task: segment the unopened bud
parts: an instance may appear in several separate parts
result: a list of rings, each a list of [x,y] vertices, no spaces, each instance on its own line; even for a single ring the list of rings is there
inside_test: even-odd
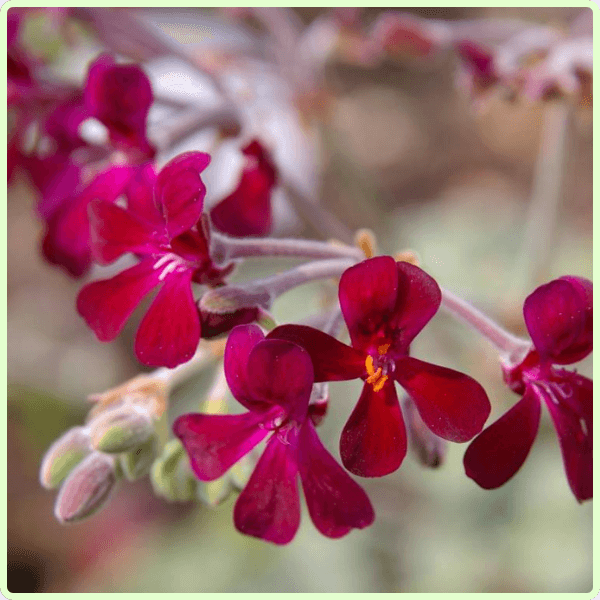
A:
[[[403,403],[403,413],[405,418],[410,440],[411,448],[416,454],[421,464],[431,468],[436,468],[442,465],[445,461],[447,450],[447,442],[432,432],[425,424],[411,398],[407,396]]]
[[[88,429],[80,426],[81,427],[75,427],[67,431],[50,446],[43,459],[40,471],[40,481],[43,487],[50,489],[54,489],[62,482],[78,463],[91,452],[91,447]]]
[[[329,399],[329,388],[327,382],[320,382],[313,385],[308,408],[308,413],[315,427],[320,425],[327,412]]]
[[[143,407],[133,404],[125,404],[119,407],[101,412],[90,424],[92,446],[99,451],[109,453],[120,453],[129,451],[143,444],[154,432],[154,421],[151,416]]]
[[[106,502],[117,481],[114,457],[98,452],[93,452],[84,459],[68,476],[60,490],[55,503],[55,516],[62,523],[70,523],[79,521],[97,512]]]
[[[171,501],[188,501],[195,498],[197,482],[189,466],[188,459],[183,446],[179,440],[175,439],[166,444],[161,455],[152,466],[150,479],[155,493]]]
[[[216,507],[229,497],[232,490],[232,485],[227,474],[215,480],[207,482],[197,481],[196,497],[205,504],[212,507]]]
[[[157,457],[159,449],[158,437],[152,434],[145,442],[129,452],[125,453],[120,456],[120,465],[124,475],[129,481],[134,481],[148,474],[149,473],[153,463]]]

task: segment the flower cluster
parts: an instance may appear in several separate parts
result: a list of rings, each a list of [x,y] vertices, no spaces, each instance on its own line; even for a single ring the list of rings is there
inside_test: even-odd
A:
[[[15,117],[9,141],[9,175],[20,164],[41,196],[36,209],[45,223],[44,256],[77,278],[119,260],[124,266],[107,277],[84,283],[75,307],[99,340],[113,341],[145,298],[154,294],[135,334],[134,351],[140,363],[160,369],[99,396],[86,425],[69,431],[49,449],[42,467],[41,483],[51,488],[61,485],[55,512],[63,523],[83,519],[103,505],[121,474],[130,480],[149,473],[155,492],[174,501],[210,497],[215,504],[233,490],[241,490],[234,509],[234,524],[240,532],[278,544],[290,543],[300,526],[300,483],[312,522],[320,533],[334,539],[370,525],[376,516],[366,492],[350,475],[368,478],[388,476],[402,465],[411,442],[425,466],[440,466],[447,442],[470,443],[464,457],[465,473],[484,489],[500,487],[523,465],[538,430],[542,403],[546,404],[558,434],[569,484],[579,502],[592,498],[592,381],[562,367],[584,359],[592,350],[592,283],[576,276],[564,277],[537,288],[525,301],[524,318],[532,343],[516,338],[442,287],[418,265],[409,251],[394,257],[377,255],[374,236],[364,229],[350,242],[274,238],[273,192],[278,185],[317,221],[343,231],[331,216],[286,179],[275,148],[247,132],[242,118],[232,128],[245,164],[233,192],[211,204],[206,198],[211,156],[200,149],[179,153],[155,140],[148,119],[156,99],[148,74],[137,64],[120,63],[107,53],[92,61],[82,87],[63,84],[48,89],[38,64],[19,43],[19,27],[25,12],[9,13],[9,105]],[[500,83],[531,91],[534,74],[524,68],[526,25],[504,22],[482,32],[472,22],[436,23],[385,12],[368,29],[361,27],[358,10],[339,9],[312,25],[312,34],[293,35],[288,48],[299,54],[299,66],[288,78],[307,95],[313,91],[325,58],[309,54],[311,36],[328,34],[357,41],[355,58],[365,64],[401,51],[424,57],[450,47],[459,54],[471,90],[479,93]],[[492,406],[483,387],[470,375],[411,356],[411,344],[443,305],[497,345],[506,384],[522,398],[511,410],[484,430]],[[166,416],[172,382],[192,376],[205,365],[206,339],[227,335],[216,352],[217,382],[210,407],[176,416],[169,441]],[[278,324],[269,311],[278,297],[299,285],[332,278],[337,286],[321,311],[303,321]],[[363,387],[339,438],[340,465],[322,443],[316,430],[328,413],[329,386],[343,380],[360,380]],[[303,259],[302,264],[257,280],[230,282],[235,265],[258,256]],[[574,23],[567,38],[553,36],[550,28],[535,28],[536,49],[546,49],[546,69],[578,30]],[[199,128],[237,115],[235,102],[223,91],[224,108],[193,115]],[[244,413],[229,413],[224,381]],[[105,138],[97,142],[85,134],[91,124],[104,127]],[[490,51],[483,42],[500,34],[500,42]],[[557,76],[565,89],[574,83],[561,71]],[[233,473],[243,465],[253,471],[246,477]],[[578,62],[566,70],[580,81]],[[268,26],[271,13],[253,10]],[[543,97],[556,78],[534,92]],[[158,41],[152,51],[159,55],[164,49]],[[212,70],[203,71],[220,83]],[[175,156],[163,164],[158,157]],[[33,144],[24,143],[33,131]]]

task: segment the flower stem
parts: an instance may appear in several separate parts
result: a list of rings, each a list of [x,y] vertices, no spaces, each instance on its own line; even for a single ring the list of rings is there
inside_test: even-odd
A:
[[[513,335],[466,301],[442,287],[442,307],[450,313],[475,329],[492,343],[500,352],[503,359],[509,362],[519,361],[531,347],[531,342]]]
[[[284,256],[320,259],[335,259],[344,258],[358,260],[365,257],[358,248],[341,244],[303,239],[261,238],[232,238],[213,230],[211,234],[211,256],[218,262],[223,263],[236,258],[267,256]]]
[[[200,301],[200,308],[208,312],[222,314],[249,307],[258,306],[269,310],[273,301],[282,294],[300,285],[319,279],[339,277],[346,269],[355,264],[356,260],[344,259],[332,259],[306,263],[284,272],[258,280],[253,280],[247,283],[226,285],[209,291],[203,295]]]
[[[523,284],[526,289],[544,279],[547,266],[554,243],[553,236],[562,195],[567,143],[572,113],[570,106],[566,101],[547,105],[544,116],[542,135],[529,206],[522,246],[519,256],[518,272],[523,279],[515,278],[517,285]]]

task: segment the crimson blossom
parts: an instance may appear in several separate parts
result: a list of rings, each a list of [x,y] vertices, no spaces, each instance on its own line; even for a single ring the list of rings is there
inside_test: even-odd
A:
[[[90,204],[91,247],[95,258],[100,264],[108,264],[125,253],[134,253],[140,262],[110,279],[91,283],[83,287],[77,299],[77,309],[101,341],[109,341],[115,338],[143,297],[156,287],[162,286],[141,323],[135,339],[135,353],[143,364],[173,367],[190,359],[196,351],[201,331],[200,318],[192,292],[192,282],[210,285],[218,285],[232,267],[218,268],[209,255],[209,231],[202,211],[206,189],[199,174],[209,165],[210,156],[200,152],[188,152],[175,157],[156,175],[150,164],[129,182],[126,193],[129,208],[125,209],[109,202],[94,199]]]
[[[470,445],[464,457],[465,473],[484,489],[494,489],[504,484],[519,470],[528,455],[538,431],[542,401],[546,404],[554,423],[559,440],[568,481],[573,493],[580,502],[592,498],[593,430],[592,381],[583,375],[554,366],[572,364],[583,359],[592,352],[592,328],[593,322],[592,283],[586,279],[566,276],[539,287],[524,302],[524,319],[534,346],[519,364],[504,367],[505,382],[523,398],[497,421],[483,431]]]
[[[343,430],[340,443],[340,452],[344,466],[354,474],[366,477],[382,476],[394,471],[400,466],[407,449],[406,431],[394,383],[398,382],[412,398],[424,422],[437,435],[453,442],[466,442],[480,432],[490,412],[489,400],[481,385],[467,375],[408,356],[410,343],[438,310],[441,302],[441,292],[436,282],[421,269],[406,262],[395,262],[392,257],[383,256],[367,260],[346,270],[341,277],[339,288],[339,301],[350,335],[352,347],[346,345],[329,335],[310,327],[298,325],[283,325],[273,330],[268,337],[293,341],[307,350],[312,358],[316,382],[362,378],[365,382],[359,401]]]
[[[299,346],[289,341],[265,338],[257,325],[242,325],[233,329],[228,339],[224,360],[225,375],[232,394],[250,412],[234,415],[185,414],[175,420],[173,431],[181,440],[189,456],[192,469],[200,480],[210,481],[218,478],[269,435],[266,446],[246,486],[237,500],[234,511],[235,526],[240,532],[279,544],[286,544],[293,539],[300,523],[300,502],[297,481],[299,474],[311,519],[318,530],[327,537],[336,538],[344,536],[353,528],[364,528],[373,522],[374,514],[370,501],[363,490],[337,463],[321,443],[313,424],[320,416],[318,405],[314,415],[309,404],[314,377],[310,356]]]
[[[155,150],[146,138],[146,123],[153,97],[150,81],[138,65],[116,64],[112,56],[104,54],[98,57],[90,66],[83,91],[66,94],[40,125],[44,138],[52,151],[26,157],[22,161],[42,197],[37,209],[47,226],[43,244],[44,255],[49,262],[62,266],[75,278],[87,273],[91,264],[90,239],[87,206],[92,199],[114,202],[125,190],[128,183],[154,156]],[[79,127],[87,118],[95,118],[106,127],[109,139],[106,145],[89,144],[79,135]]]

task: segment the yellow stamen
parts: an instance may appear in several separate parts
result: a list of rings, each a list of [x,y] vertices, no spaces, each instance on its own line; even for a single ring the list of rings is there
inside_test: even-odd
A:
[[[373,359],[371,355],[368,355],[365,361],[365,365],[367,370],[368,376],[365,382],[372,385],[375,392],[380,391],[388,378],[388,375],[382,375],[382,368],[380,367],[375,371],[373,363]]]
[[[387,343],[389,344],[384,344],[378,347],[378,352],[380,356],[382,356],[386,354],[391,344]]]

